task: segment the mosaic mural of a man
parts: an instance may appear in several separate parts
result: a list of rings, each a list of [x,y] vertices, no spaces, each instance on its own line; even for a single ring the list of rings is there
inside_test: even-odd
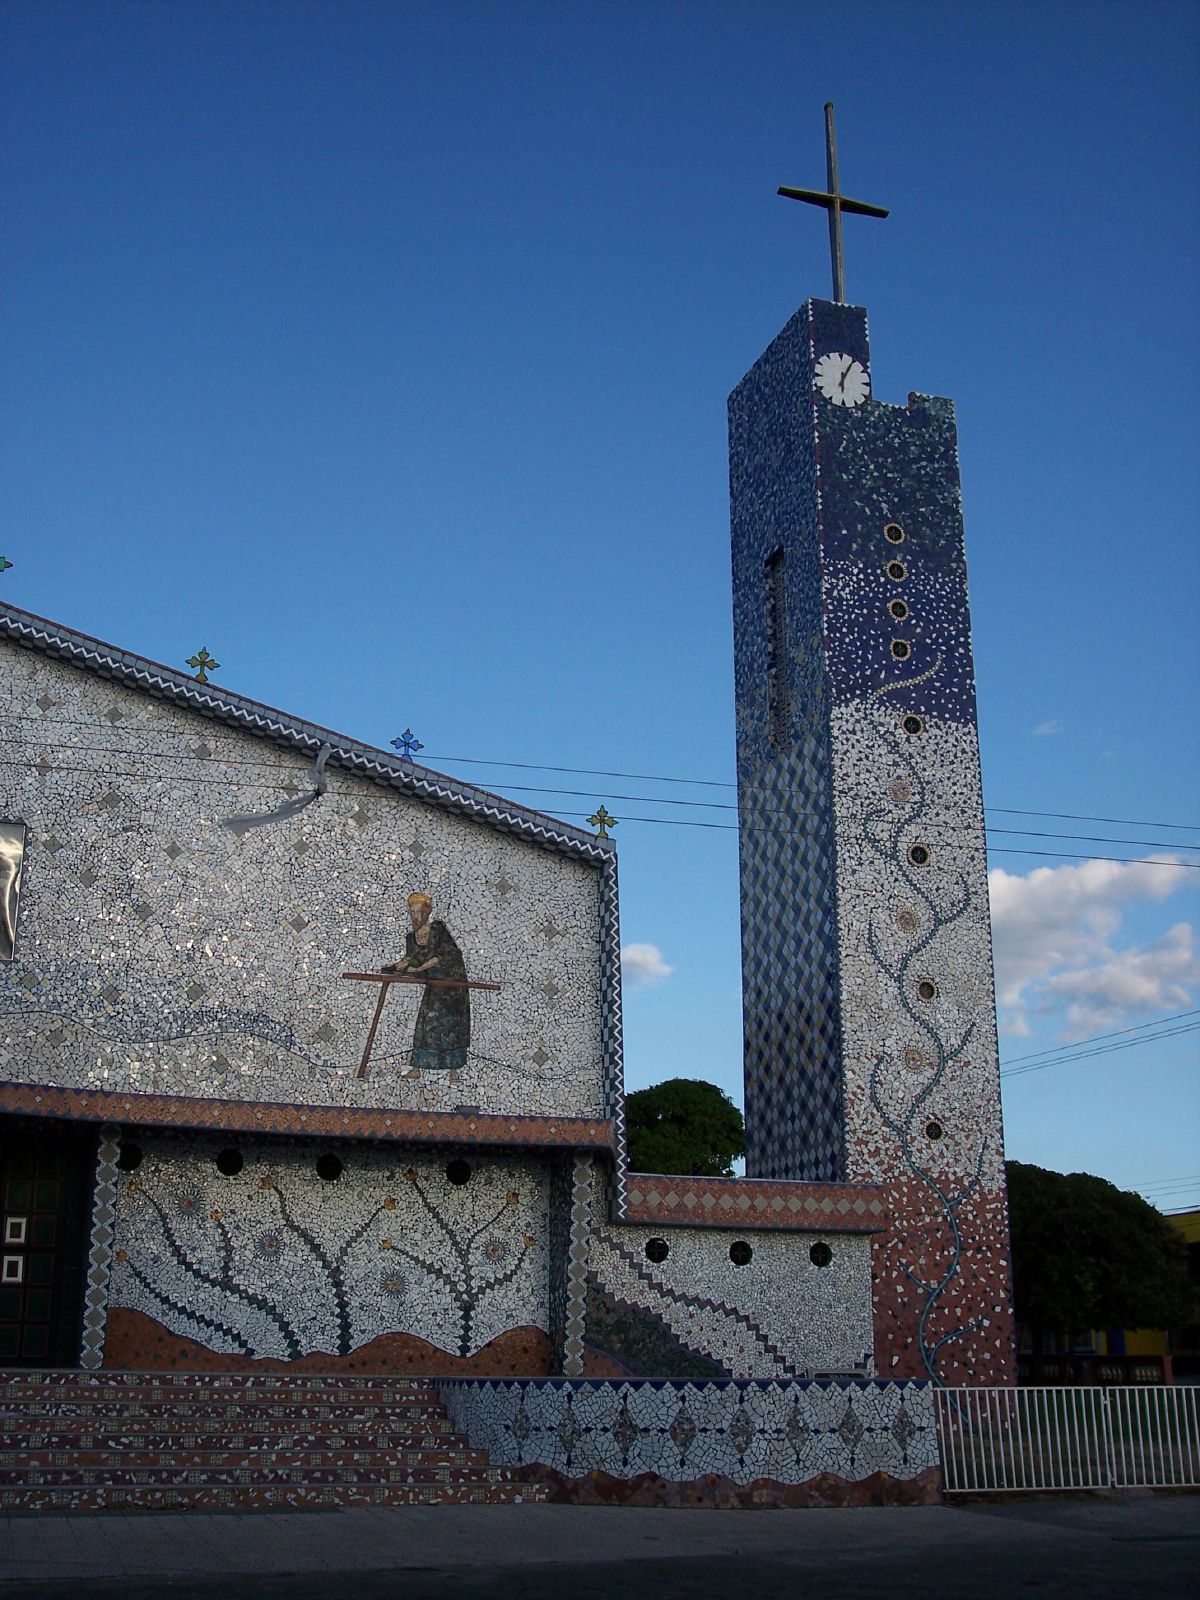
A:
[[[429,895],[414,892],[407,900],[412,927],[406,938],[405,956],[382,968],[384,975],[411,975],[433,981],[424,987],[414,1031],[409,1070],[455,1070],[465,1066],[470,1039],[470,1003],[465,963],[458,946],[442,921],[432,919],[432,903]]]

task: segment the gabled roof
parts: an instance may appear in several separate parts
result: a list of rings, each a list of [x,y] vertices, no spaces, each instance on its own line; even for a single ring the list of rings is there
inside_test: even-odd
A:
[[[598,865],[615,858],[614,843],[486,791],[209,683],[203,684],[173,669],[9,605],[0,605],[0,637],[159,699],[166,700],[275,744],[314,756],[327,744],[331,749],[330,762],[444,810],[473,819],[546,848],[588,859]]]

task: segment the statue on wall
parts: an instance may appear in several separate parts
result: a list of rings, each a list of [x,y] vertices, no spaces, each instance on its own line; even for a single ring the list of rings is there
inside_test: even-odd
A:
[[[18,903],[26,833],[25,822],[18,820],[0,820],[0,960],[8,961],[13,959],[15,953]]]

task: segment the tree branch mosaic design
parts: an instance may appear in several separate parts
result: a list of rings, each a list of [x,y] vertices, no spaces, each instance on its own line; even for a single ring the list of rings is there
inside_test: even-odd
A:
[[[880,703],[891,690],[938,675],[940,655],[929,670],[906,683],[888,685],[875,692],[869,715],[874,732],[898,778],[890,784],[891,807],[880,803],[864,809],[863,838],[890,879],[900,878],[910,903],[901,913],[909,937],[898,957],[889,957],[879,933],[880,907],[870,908],[865,935],[867,948],[879,974],[887,981],[919,1045],[906,1046],[906,1065],[921,1076],[914,1094],[898,1097],[886,1054],[877,1054],[867,1081],[871,1106],[895,1141],[906,1171],[922,1186],[940,1220],[947,1247],[941,1271],[922,1271],[906,1260],[902,1270],[921,1298],[915,1336],[920,1360],[932,1380],[942,1383],[937,1360],[947,1345],[975,1331],[978,1319],[961,1322],[937,1339],[930,1338],[930,1322],[961,1266],[963,1248],[960,1210],[979,1187],[989,1140],[982,1132],[966,1178],[953,1182],[937,1177],[926,1153],[933,1144],[921,1126],[953,1066],[964,1060],[978,1025],[973,1016],[949,1039],[935,1024],[933,1013],[920,995],[924,957],[946,933],[960,923],[973,906],[971,882],[966,870],[941,868],[932,880],[927,867],[914,863],[906,845],[925,822],[936,835],[944,826],[931,816],[926,783],[910,748]]]
[[[293,1360],[317,1350],[342,1358],[384,1333],[405,1332],[464,1357],[513,1327],[547,1325],[546,1286],[547,1229],[546,1182],[537,1164],[489,1160],[458,1186],[447,1178],[444,1161],[417,1156],[400,1172],[380,1152],[356,1151],[353,1170],[330,1182],[320,1178],[309,1153],[270,1146],[252,1147],[244,1171],[225,1177],[214,1164],[215,1146],[163,1139],[120,1187],[112,1304],[146,1312],[181,1334],[218,1349]]]

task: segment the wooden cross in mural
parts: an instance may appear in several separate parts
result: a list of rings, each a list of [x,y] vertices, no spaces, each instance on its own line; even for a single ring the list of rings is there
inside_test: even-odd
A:
[[[375,982],[381,986],[377,1004],[360,1063],[355,1074],[356,1078],[364,1078],[367,1074],[371,1052],[390,986],[394,984],[417,984],[422,986],[484,990],[499,992],[501,988],[499,984],[451,979],[436,979],[417,976],[380,973],[347,972],[342,974],[344,980]]]

